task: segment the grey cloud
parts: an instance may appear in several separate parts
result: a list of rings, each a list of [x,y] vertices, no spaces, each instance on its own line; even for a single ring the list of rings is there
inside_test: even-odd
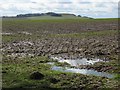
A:
[[[93,2],[77,2],[80,4],[91,4]]]
[[[36,4],[38,2],[30,2]]]
[[[57,2],[60,4],[72,4],[72,2]]]

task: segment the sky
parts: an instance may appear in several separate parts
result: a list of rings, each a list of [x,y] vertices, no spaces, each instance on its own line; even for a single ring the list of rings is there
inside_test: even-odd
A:
[[[65,13],[72,13],[77,15],[93,17],[94,18],[114,18],[118,17],[118,6],[119,6],[118,4],[119,0],[0,0],[0,16],[14,16],[18,14],[35,13],[44,13],[48,12]]]

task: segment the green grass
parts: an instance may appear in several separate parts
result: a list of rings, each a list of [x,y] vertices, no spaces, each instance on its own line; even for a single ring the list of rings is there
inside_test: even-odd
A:
[[[30,35],[18,34],[15,34],[11,35],[2,35],[2,41],[5,42],[10,42],[17,41],[20,40],[18,41],[22,40],[29,39]]]
[[[118,35],[118,30],[106,30],[102,31],[88,31],[79,33],[65,34],[49,34],[41,35],[37,34],[29,35],[19,34],[7,35],[3,35],[2,37],[2,41],[5,42],[10,42],[14,41],[18,40],[16,41],[21,40],[28,40],[26,39],[34,40],[42,38],[48,38],[63,37],[67,37],[76,38],[74,37],[81,38],[85,38],[97,36],[97,37],[102,36],[100,37],[104,36],[109,35],[107,36],[114,35]]]
[[[61,19],[55,18],[56,19],[49,18],[51,19],[39,19],[35,18],[37,19],[13,19],[9,20],[11,19],[5,20],[3,20],[3,24],[5,22],[6,23],[10,23],[8,22],[14,21],[14,23],[21,23],[21,22],[25,23],[38,22],[43,22],[41,23],[46,22],[46,23],[49,22],[69,22],[67,23],[72,22],[79,22],[77,21],[82,22],[83,22],[87,21],[85,22],[92,21],[94,20],[88,19],[84,18],[86,19],[80,19],[76,18],[70,19],[72,18],[64,19],[65,18]]]
[[[37,57],[31,58],[27,57],[25,58],[13,60],[8,61],[4,59],[3,66],[3,71],[7,72],[5,73],[3,73],[3,88],[24,88],[22,87],[31,88],[73,88],[77,87],[78,88],[81,84],[81,87],[88,88],[93,88],[97,85],[102,88],[111,88],[115,87],[116,83],[116,80],[112,79],[102,78],[103,77],[90,76],[79,74],[67,73],[63,73],[58,71],[54,71],[50,70],[51,65],[46,65],[45,63],[51,60],[46,57]],[[31,80],[29,77],[32,72],[35,72],[33,71],[38,71],[44,75],[44,78],[40,80]],[[59,81],[55,83],[53,82],[51,82],[51,78],[54,78]],[[45,61],[43,62],[41,64],[41,61]],[[92,84],[89,83],[91,82]],[[99,84],[97,83],[100,82]]]
[[[13,18],[3,19],[3,23],[5,20],[6,22],[11,21],[13,21],[17,23],[22,22],[27,22],[25,23],[29,22],[27,23],[32,22],[77,22],[75,21],[79,22],[77,21],[82,22],[91,22],[95,21],[93,22],[106,21],[117,21],[120,19],[116,18],[103,18],[91,19],[87,18],[75,17],[56,17],[46,16],[43,16],[39,17],[35,17],[21,18],[17,18],[11,19]]]
[[[115,78],[116,80],[120,80],[120,74],[116,74]]]
[[[79,33],[65,34],[51,34],[48,36],[53,37],[70,37],[75,38],[73,37],[85,38],[88,37],[86,38],[90,37],[99,36],[97,37],[101,36],[102,38],[102,36],[111,35],[117,35],[118,34],[118,30],[104,30],[102,31],[87,31]]]
[[[7,69],[6,68],[8,69],[6,74],[3,75],[3,84],[4,82],[3,87],[11,88],[9,87],[13,88],[21,86],[25,87],[30,86],[31,86],[32,83],[34,86],[34,82],[36,82],[36,84],[39,82],[41,82],[41,86],[42,85],[42,81],[39,81],[38,82],[36,81],[33,80],[33,81],[29,79],[30,72],[31,73],[34,71],[38,71],[44,73],[45,73],[46,70],[50,69],[50,66],[48,65],[43,64],[45,63],[41,63],[39,62],[44,60],[44,62],[48,62],[46,61],[46,57],[39,57],[35,58],[30,59],[32,58],[17,59],[16,61],[11,60],[11,62],[3,63],[4,67],[3,65],[3,71]]]
[[[119,20],[120,20],[120,18],[98,18],[95,20],[110,20],[108,21],[112,20],[110,21]]]

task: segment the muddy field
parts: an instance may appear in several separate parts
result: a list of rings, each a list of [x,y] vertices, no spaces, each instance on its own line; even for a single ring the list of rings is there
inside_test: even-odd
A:
[[[3,39],[2,45],[0,48],[1,52],[2,50],[3,60],[3,87],[5,88],[9,88],[30,87],[29,84],[34,86],[33,87],[37,87],[40,85],[42,88],[47,86],[41,84],[42,82],[47,83],[46,78],[48,79],[53,78],[51,75],[55,76],[54,77],[52,83],[50,82],[49,81],[50,85],[49,87],[54,88],[86,88],[92,88],[96,87],[98,88],[102,88],[101,85],[103,82],[103,88],[117,88],[116,82],[117,84],[119,77],[118,56],[119,52],[118,39],[118,23],[117,19],[113,20],[91,20],[87,19],[89,20],[3,20],[3,29],[2,33]],[[94,64],[95,65],[82,65],[76,68],[87,69],[91,69],[96,70],[102,72],[108,72],[116,75],[114,79],[103,78],[96,76],[94,77],[100,78],[97,80],[102,80],[97,82],[93,81],[96,80],[93,76],[86,76],[79,74],[75,77],[68,73],[63,73],[65,74],[59,72],[59,76],[57,71],[52,71],[53,74],[50,73],[49,66],[43,65],[46,61],[47,59],[47,62],[51,61],[51,56],[55,56],[64,58],[65,59],[69,59],[86,58],[89,60],[92,58],[98,58],[104,60],[102,61],[107,61],[107,63],[103,62],[99,62]],[[38,71],[43,73],[44,75],[45,73],[45,80],[36,81],[32,81],[28,79],[29,75],[26,76],[26,73],[30,73],[36,71]],[[20,74],[18,76],[23,78],[14,79],[19,81],[11,81],[13,78],[9,77],[12,75],[16,75],[14,74],[16,73]],[[78,78],[82,78],[80,77],[85,77],[85,80],[89,80],[87,82],[91,83],[89,85],[82,80],[78,81]],[[26,72],[22,71],[18,71],[22,67],[26,68]],[[39,57],[44,57],[43,60],[41,59],[38,60],[34,59],[35,58]],[[61,80],[59,79],[65,76],[65,80]],[[75,79],[76,80],[71,82],[71,77]],[[10,82],[12,82],[11,85],[7,86]],[[32,64],[30,63],[35,63],[36,66]],[[91,78],[94,78],[92,83]],[[63,66],[65,65],[63,64],[58,64]],[[27,81],[23,80],[25,77]],[[41,70],[43,70],[46,69],[46,72]],[[111,83],[106,82],[106,81],[107,80]],[[18,82],[22,80],[22,83]],[[15,86],[14,83],[18,83]],[[31,61],[30,60],[32,59],[33,59],[35,60]],[[23,76],[20,75],[23,73]],[[36,84],[34,85],[33,84],[33,82]],[[40,83],[38,84],[37,84],[38,81]],[[73,86],[72,87],[72,82],[73,82]],[[57,74],[59,77],[56,76]],[[40,60],[39,64],[38,62]],[[26,65],[29,64],[29,66]],[[14,68],[18,68],[18,70],[17,69]],[[27,56],[27,61],[26,59]],[[68,82],[67,80],[68,77]]]
[[[87,38],[69,38],[64,37],[52,38],[54,37],[50,38],[40,39],[32,41],[33,40],[16,41],[14,41],[8,44],[4,43],[3,44],[2,49],[4,54],[7,55],[12,55],[13,53],[13,57],[18,54],[18,56],[21,52],[21,56],[23,54],[31,54],[37,56],[54,55],[61,54],[68,54],[66,55],[67,57],[65,58],[72,58],[72,56],[79,57],[81,56],[86,57],[92,57],[103,56],[105,57],[119,53],[118,52],[118,46],[117,37],[115,36],[107,36],[99,37],[95,36],[97,37]]]

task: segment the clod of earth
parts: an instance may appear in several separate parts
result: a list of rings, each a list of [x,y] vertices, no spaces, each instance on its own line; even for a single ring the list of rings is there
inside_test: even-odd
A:
[[[61,81],[55,78],[50,78],[50,82],[54,84],[59,83],[57,82]]]
[[[6,71],[2,71],[2,73],[8,73]]]
[[[37,71],[36,71],[32,73],[31,72],[30,79],[36,80],[40,80],[44,78],[44,75],[41,73]]]

